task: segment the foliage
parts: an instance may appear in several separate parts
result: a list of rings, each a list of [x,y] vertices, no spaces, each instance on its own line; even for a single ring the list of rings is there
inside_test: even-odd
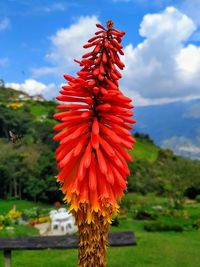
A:
[[[117,216],[113,218],[112,221],[111,226],[113,226],[118,227],[120,223],[119,218],[118,216]]]
[[[200,195],[197,195],[195,199],[199,204],[200,202]]]
[[[183,218],[187,219],[189,216],[187,210],[182,209],[184,210],[174,209],[168,208],[170,209],[166,209],[163,214],[166,216],[176,217],[179,218]]]
[[[158,218],[158,214],[157,214],[154,212],[147,211],[143,209],[139,209],[141,210],[136,210],[138,211],[134,214],[134,218],[138,220],[156,220]]]
[[[148,231],[149,232],[161,232],[170,231],[181,232],[185,229],[180,225],[176,224],[172,225],[167,223],[156,221],[154,222],[149,222],[144,224],[144,230]]]
[[[50,209],[51,208],[42,208],[34,207],[30,209],[27,209],[23,210],[23,214],[24,218],[28,219],[26,220],[37,219],[41,217],[47,217],[49,213]]]
[[[8,217],[13,220],[13,219],[17,219],[21,218],[21,212],[18,211],[14,209],[10,210],[8,213]]]
[[[196,220],[193,224],[193,227],[198,230],[200,229],[200,219]]]

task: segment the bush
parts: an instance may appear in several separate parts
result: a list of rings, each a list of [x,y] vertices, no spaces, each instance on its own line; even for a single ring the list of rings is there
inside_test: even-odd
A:
[[[13,209],[8,212],[8,217],[11,219],[17,219],[21,218],[21,212],[20,212],[16,210]]]
[[[121,200],[121,202],[120,206],[122,210],[126,209],[124,210],[129,211],[131,209],[132,201],[125,197],[124,196]]]
[[[39,224],[46,223],[51,221],[49,216],[42,216],[44,217],[39,217],[39,219],[37,219],[37,224]]]
[[[168,231],[183,232],[184,228],[181,226],[176,224],[172,225],[162,222],[158,222],[159,221],[155,222],[150,222],[145,224],[144,226],[144,230],[148,231],[149,232],[159,232]]]
[[[119,218],[118,217],[114,217],[112,220],[112,221],[111,225],[114,226],[118,227],[120,222],[119,223]]]
[[[200,230],[200,219],[196,220],[193,224],[193,228],[194,228],[198,230]]]
[[[41,216],[45,217],[43,216],[48,216],[49,214],[49,209],[44,208],[40,208],[40,209],[36,207],[35,207],[31,209],[28,209],[24,210],[22,216],[27,220],[29,220],[41,217]]]
[[[12,219],[10,217],[6,216],[5,215],[3,223],[4,227],[12,226]]]
[[[144,210],[138,210],[134,216],[135,219],[140,220],[155,220],[159,217],[158,216],[157,214],[153,212],[149,212]]]
[[[188,219],[189,217],[188,211],[186,210],[169,209],[168,209],[166,209],[164,213],[165,216],[168,216],[177,218],[181,218]]]
[[[0,229],[1,231],[4,227],[8,227],[12,225],[12,219],[8,216],[6,216],[0,215]]]
[[[195,200],[199,203],[200,203],[200,194],[196,196]]]

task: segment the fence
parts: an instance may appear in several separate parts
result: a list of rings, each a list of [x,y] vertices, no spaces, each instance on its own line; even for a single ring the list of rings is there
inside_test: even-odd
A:
[[[78,248],[78,236],[74,235],[67,235],[63,236],[42,236],[32,237],[10,238],[0,238],[0,250],[3,250],[4,254],[4,267],[11,267],[12,262],[11,261],[12,254],[12,250],[32,250],[55,249],[73,249]],[[132,246],[136,245],[136,241],[133,232],[126,231],[124,232],[113,232],[109,233],[108,239],[109,243],[109,246],[115,246],[113,247],[120,246]]]

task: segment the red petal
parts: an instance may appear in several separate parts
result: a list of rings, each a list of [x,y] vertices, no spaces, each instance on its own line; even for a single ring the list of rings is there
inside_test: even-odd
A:
[[[107,167],[105,159],[100,149],[96,149],[97,159],[98,159],[99,169],[100,169],[102,173],[106,175],[107,173]]]
[[[91,165],[90,163],[89,174],[89,187],[92,191],[96,190],[97,186],[97,182],[96,167],[96,163],[93,155],[92,154]]]

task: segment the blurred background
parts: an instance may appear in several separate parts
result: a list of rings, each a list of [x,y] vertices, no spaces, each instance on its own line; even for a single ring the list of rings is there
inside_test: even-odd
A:
[[[80,69],[73,59],[80,59],[84,51],[82,47],[96,31],[96,23],[106,24],[107,20],[112,19],[116,28],[127,32],[123,39],[124,53],[122,60],[126,66],[122,73],[120,89],[133,100],[136,122],[133,132],[137,140],[134,151],[130,151],[134,162],[130,164],[131,174],[128,178],[128,192],[122,201],[120,215],[114,219],[112,230],[133,230],[138,238],[138,248],[124,249],[122,253],[116,249],[109,249],[108,266],[146,266],[199,267],[200,223],[200,74],[200,0],[157,0],[153,1],[141,0],[64,1],[44,0],[0,0],[0,236],[15,236],[39,234],[38,230],[27,226],[48,222],[50,209],[63,207],[62,195],[55,180],[57,169],[54,155],[57,143],[52,140],[54,134],[53,127],[56,123],[52,116],[56,110],[56,97],[62,83],[64,83],[63,74],[67,73],[73,75]],[[64,266],[66,260],[64,252],[60,252],[61,257],[55,254],[50,266]],[[27,255],[23,256],[19,253],[16,257],[17,266],[30,266]],[[69,266],[75,266],[76,252],[74,251],[69,258]],[[125,260],[131,251],[130,263]],[[36,266],[42,266],[43,257]],[[24,224],[19,224],[23,216]],[[120,260],[115,258],[121,253]],[[190,242],[190,247],[186,246],[186,242]],[[10,231],[6,227],[14,227]]]

